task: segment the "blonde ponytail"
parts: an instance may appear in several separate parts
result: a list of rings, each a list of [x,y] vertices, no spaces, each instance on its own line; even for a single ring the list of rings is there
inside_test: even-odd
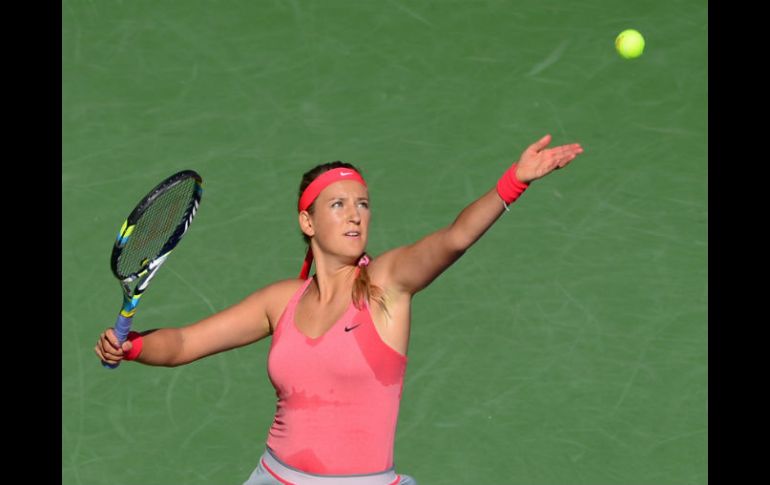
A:
[[[371,283],[368,272],[368,257],[367,263],[358,265],[358,274],[353,286],[352,295],[352,299],[355,306],[358,310],[362,310],[364,306],[364,302],[369,300],[377,302],[385,313],[389,315],[384,296],[383,290],[379,287]]]

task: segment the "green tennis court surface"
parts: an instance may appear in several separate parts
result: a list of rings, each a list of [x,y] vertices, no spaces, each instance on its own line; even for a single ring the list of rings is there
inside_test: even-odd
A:
[[[295,213],[300,174],[319,162],[342,160],[359,164],[371,189],[373,216],[369,249],[373,256],[449,224],[464,206],[489,189],[529,143],[550,132],[556,144],[580,141],[586,152],[568,168],[536,183],[457,264],[415,299],[408,368],[395,447],[397,470],[414,476],[422,484],[633,485],[707,484],[707,249],[707,64],[708,3],[696,1],[431,1],[97,2],[68,0],[62,3],[62,298],[62,482],[69,484],[241,484],[255,466],[273,416],[275,396],[266,374],[267,341],[171,370],[127,364],[114,371],[104,370],[91,350],[100,331],[113,323],[121,303],[119,286],[109,271],[109,251],[120,224],[140,197],[162,178],[187,167],[199,171],[205,179],[201,211],[191,231],[152,283],[134,322],[137,329],[187,324],[229,305],[272,281],[297,275],[304,253]],[[644,56],[630,62],[614,53],[614,35],[627,28],[639,29],[648,41]]]

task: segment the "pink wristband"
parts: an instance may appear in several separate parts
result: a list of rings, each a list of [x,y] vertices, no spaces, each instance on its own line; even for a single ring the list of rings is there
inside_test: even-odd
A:
[[[500,178],[497,184],[497,192],[506,204],[512,204],[528,187],[530,185],[519,180],[516,175],[517,164],[515,162]]]
[[[143,346],[143,338],[141,334],[132,330],[127,336],[127,340],[131,341],[133,346],[124,357],[124,361],[125,360],[129,361],[137,359],[140,354],[142,350]]]

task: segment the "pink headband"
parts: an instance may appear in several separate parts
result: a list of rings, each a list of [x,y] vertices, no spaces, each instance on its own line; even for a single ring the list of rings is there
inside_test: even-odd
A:
[[[347,168],[336,168],[323,173],[310,183],[301,196],[298,205],[298,212],[305,210],[313,203],[323,189],[335,182],[343,180],[354,180],[359,182],[366,187],[366,183],[360,174],[355,170]]]
[[[336,168],[323,173],[310,183],[307,188],[303,191],[298,204],[298,212],[305,210],[313,203],[323,189],[335,182],[343,180],[354,180],[359,182],[366,187],[366,183],[360,174],[356,170],[348,168]],[[307,278],[312,264],[313,258],[312,249],[308,247],[299,278],[303,280]],[[369,261],[368,257],[364,256],[359,262],[358,266],[367,265]],[[361,265],[361,261],[366,261],[362,264]]]

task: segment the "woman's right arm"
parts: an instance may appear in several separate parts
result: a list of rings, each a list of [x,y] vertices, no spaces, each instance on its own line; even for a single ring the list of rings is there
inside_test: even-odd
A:
[[[276,301],[275,294],[281,283],[276,283],[256,291],[237,304],[192,324],[177,328],[164,328],[142,332],[143,347],[136,361],[149,365],[173,367],[186,364],[207,356],[256,342],[271,334],[271,329],[268,317],[269,305]],[[104,363],[115,364],[122,361],[133,345],[130,341],[123,342],[122,348],[117,345],[117,339],[112,328],[108,328],[100,336],[95,349],[96,354]]]

